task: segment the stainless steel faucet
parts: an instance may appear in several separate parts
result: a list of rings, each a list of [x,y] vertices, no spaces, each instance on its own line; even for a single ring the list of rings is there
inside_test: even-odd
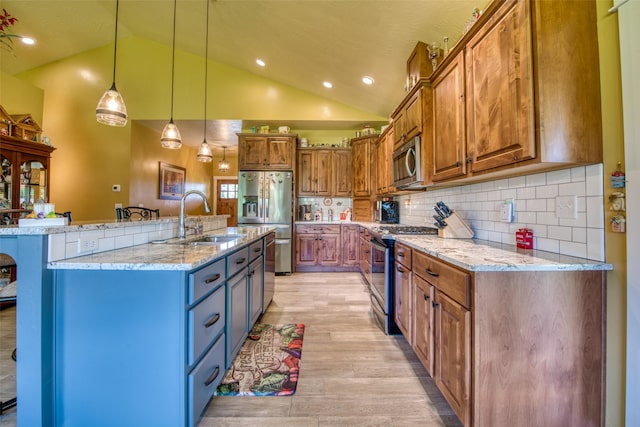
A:
[[[185,198],[191,194],[197,194],[203,199],[204,203],[204,207],[206,214],[211,212],[208,201],[207,196],[203,192],[196,190],[191,190],[186,192],[182,197],[180,203],[179,226],[179,238],[183,240],[186,236],[185,227]]]

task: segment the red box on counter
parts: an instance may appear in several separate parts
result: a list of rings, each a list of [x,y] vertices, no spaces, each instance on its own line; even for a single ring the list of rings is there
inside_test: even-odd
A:
[[[527,249],[533,249],[533,230],[525,228],[522,228],[516,231],[516,243],[518,248]]]

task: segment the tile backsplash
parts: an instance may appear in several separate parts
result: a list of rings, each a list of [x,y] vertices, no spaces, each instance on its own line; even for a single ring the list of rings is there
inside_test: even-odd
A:
[[[533,230],[535,249],[601,261],[605,261],[604,230],[603,165],[598,164],[448,188],[436,189],[399,197],[401,224],[433,226],[433,205],[441,200],[465,220],[475,233],[474,238],[515,245],[515,233],[518,228],[526,227]],[[557,218],[556,213],[556,198],[563,196],[577,196],[577,218]],[[506,199],[513,199],[515,206],[515,220],[510,223],[500,221],[500,208]]]

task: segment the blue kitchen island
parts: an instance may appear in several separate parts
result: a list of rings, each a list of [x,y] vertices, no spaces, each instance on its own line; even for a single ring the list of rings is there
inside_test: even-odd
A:
[[[121,238],[131,233],[126,227],[151,227],[155,221],[145,221],[145,225],[89,226],[73,230],[16,229],[0,231],[0,252],[13,256],[18,266],[17,348],[18,421],[20,425],[65,426],[195,426],[214,391],[252,326],[266,307],[264,300],[264,254],[266,240],[273,237],[270,227],[209,228],[204,234],[219,236],[214,241],[195,243],[202,235],[182,240],[170,237],[176,224],[163,220],[148,232],[148,242],[69,258],[59,253],[62,239],[65,247],[81,247],[81,239],[93,239],[98,232],[103,240],[115,235],[119,241],[139,241],[141,237]],[[68,240],[78,239],[77,246]]]

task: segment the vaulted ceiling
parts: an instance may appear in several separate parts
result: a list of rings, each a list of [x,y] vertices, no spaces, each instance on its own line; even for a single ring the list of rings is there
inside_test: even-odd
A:
[[[361,110],[385,117],[394,109],[404,96],[406,61],[417,41],[442,43],[446,35],[451,47],[460,37],[474,7],[483,8],[487,1],[457,0],[210,0],[209,59],[230,65]],[[2,7],[19,20],[12,29],[15,33],[37,39],[34,46],[16,45],[14,54],[0,49],[0,70],[14,74],[113,42],[116,1],[98,0],[2,0]],[[172,42],[173,0],[119,0],[119,38],[134,36],[145,38],[170,46]],[[206,0],[177,0],[177,49],[204,57],[205,36]],[[360,80],[366,74],[376,80],[372,86],[366,86]],[[266,61],[266,67],[256,66],[256,57]],[[332,81],[333,89],[327,89],[322,85],[323,81]]]

